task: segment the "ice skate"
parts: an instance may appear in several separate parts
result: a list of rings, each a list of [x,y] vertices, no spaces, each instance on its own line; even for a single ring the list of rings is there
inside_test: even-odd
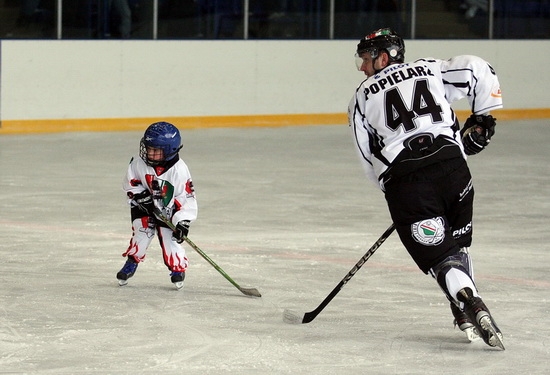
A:
[[[170,274],[172,283],[174,284],[178,291],[179,290],[183,288],[183,286],[185,277],[185,273],[183,272],[173,272]]]
[[[464,310],[470,319],[474,324],[479,334],[486,344],[493,347],[498,347],[504,350],[503,337],[501,332],[497,326],[488,309],[480,297],[474,297],[472,290],[469,288],[463,288],[456,294],[459,301],[464,302],[465,305]]]
[[[128,279],[133,276],[137,269],[138,265],[138,264],[133,257],[129,256],[127,260],[122,269],[118,272],[116,276],[118,280],[120,286],[124,286],[128,283]]]
[[[465,333],[469,341],[472,342],[479,340],[480,338],[479,334],[475,326],[465,312],[462,311],[455,303],[451,302],[450,307],[454,317],[454,325],[459,327],[459,329]]]

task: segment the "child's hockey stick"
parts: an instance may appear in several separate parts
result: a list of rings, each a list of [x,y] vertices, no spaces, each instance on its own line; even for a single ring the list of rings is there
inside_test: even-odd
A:
[[[315,318],[328,304],[364,264],[390,235],[395,230],[395,225],[392,223],[391,225],[374,244],[363,256],[323,301],[317,308],[310,312],[306,312],[305,314],[299,314],[290,310],[285,310],[283,313],[283,321],[287,323],[293,324],[308,323],[315,319]]]
[[[211,265],[223,276],[232,284],[244,294],[248,296],[261,297],[260,292],[255,288],[243,288],[238,284],[202,250],[187,237],[184,240]],[[172,231],[176,232],[176,226],[156,207],[154,207],[153,212],[155,216],[169,227]]]

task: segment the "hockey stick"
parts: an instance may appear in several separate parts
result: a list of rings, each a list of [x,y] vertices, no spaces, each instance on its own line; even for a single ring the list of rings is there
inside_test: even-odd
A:
[[[220,267],[203,251],[194,243],[187,237],[185,237],[185,241],[202,257],[211,265],[223,276],[232,284],[244,294],[248,296],[261,297],[260,292],[255,288],[246,288],[242,287],[238,284]],[[155,216],[169,227],[172,231],[176,232],[176,226],[156,207],[154,207],[153,212]]]
[[[395,228],[393,222],[390,226],[364,255],[360,259],[347,274],[322,302],[317,308],[310,312],[306,312],[305,314],[299,314],[290,310],[285,310],[283,313],[283,321],[290,324],[308,323],[315,319],[316,317],[340,291],[345,285],[355,274],[374,253],[391,234]]]

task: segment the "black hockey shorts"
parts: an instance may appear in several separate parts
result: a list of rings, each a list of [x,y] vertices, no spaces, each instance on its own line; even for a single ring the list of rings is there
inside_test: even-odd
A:
[[[458,252],[461,247],[470,246],[472,239],[472,222],[474,191],[468,166],[463,158],[455,158],[438,162],[391,181],[386,187],[385,196],[393,222],[403,244],[420,269],[425,273],[447,257]]]

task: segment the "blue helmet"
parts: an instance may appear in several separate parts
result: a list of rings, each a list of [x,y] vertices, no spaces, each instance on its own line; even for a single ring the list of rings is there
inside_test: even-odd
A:
[[[140,157],[148,166],[156,166],[161,165],[167,161],[171,160],[177,156],[180,149],[182,148],[180,132],[175,126],[167,122],[157,122],[150,125],[146,130],[143,137],[140,142]],[[147,156],[147,148],[151,148],[162,149],[164,157],[162,161],[150,160]]]

